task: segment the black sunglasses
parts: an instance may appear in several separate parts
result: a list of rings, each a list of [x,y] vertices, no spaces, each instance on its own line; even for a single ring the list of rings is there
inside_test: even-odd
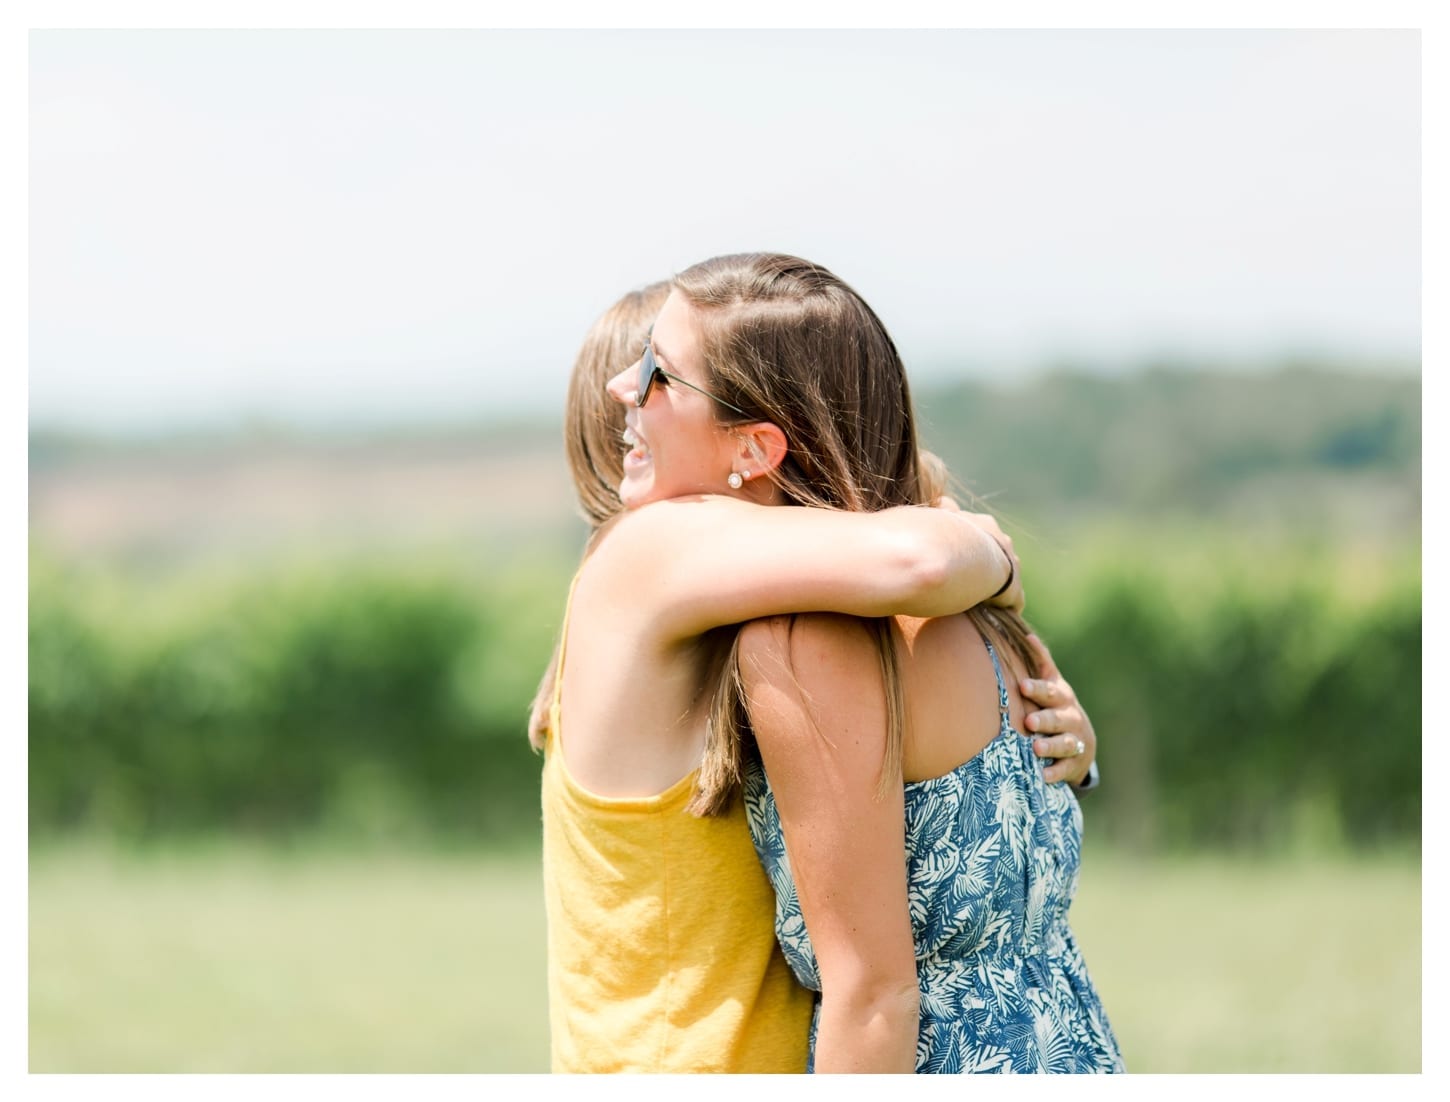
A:
[[[744,417],[748,417],[744,410],[678,376],[665,371],[659,365],[655,357],[649,337],[647,336],[641,358],[636,393],[636,405],[640,407],[644,406],[657,379],[672,380],[709,397]],[[666,381],[660,385],[669,385]]]

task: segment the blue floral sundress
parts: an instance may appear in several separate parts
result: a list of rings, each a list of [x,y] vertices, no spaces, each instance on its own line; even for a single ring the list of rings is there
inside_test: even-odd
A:
[[[1124,1072],[1119,1048],[1066,918],[1079,875],[1082,818],[1075,794],[1067,784],[1047,785],[1029,739],[1011,727],[1008,696],[996,652],[987,641],[999,690],[1000,727],[997,736],[977,755],[947,775],[905,785],[905,821],[909,903],[921,996],[916,1065],[917,1073]],[[814,953],[800,910],[773,795],[757,755],[748,754],[744,779],[745,806],[754,845],[776,893],[776,934],[787,960],[801,984],[819,993],[821,985]],[[812,1064],[820,1002],[811,1030]]]

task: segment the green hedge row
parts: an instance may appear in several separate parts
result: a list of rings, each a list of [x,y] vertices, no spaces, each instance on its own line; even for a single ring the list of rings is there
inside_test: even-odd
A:
[[[1418,587],[1400,590],[1367,607],[1349,609],[1307,589],[1284,591],[1271,598],[1228,595],[1190,613],[1175,606],[1168,588],[1141,583],[1120,580],[1097,591],[1077,622],[1047,634],[1055,657],[1074,683],[1095,721],[1106,785],[1084,805],[1098,832],[1133,848],[1150,849],[1209,844],[1276,849],[1308,843],[1372,845],[1418,841],[1421,815],[1421,607]]]
[[[522,734],[527,707],[552,645],[570,568],[564,559],[484,571],[393,562],[280,564],[241,573],[148,581],[78,568],[32,553],[29,624],[29,788],[32,837],[77,830],[137,839],[234,831],[281,838],[310,831],[359,838],[513,842],[538,834],[538,762]],[[1192,579],[1119,556],[1114,566],[1078,563],[1070,579],[1042,581],[1030,613],[1095,718],[1105,785],[1084,801],[1092,836],[1134,846],[1416,843],[1419,837],[1421,616],[1418,560],[1369,585],[1291,563],[1251,592],[1225,586],[1211,570]]]
[[[343,834],[508,837],[538,830],[537,763],[521,732],[528,700],[551,647],[563,598],[558,569],[507,572],[491,583],[455,571],[380,564],[315,563],[224,577],[146,584],[66,569],[32,555],[30,598],[30,821],[32,834],[83,828],[132,838],[223,830],[275,836],[319,829]]]

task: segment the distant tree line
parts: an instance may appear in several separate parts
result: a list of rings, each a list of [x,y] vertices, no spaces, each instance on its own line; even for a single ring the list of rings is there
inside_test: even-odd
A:
[[[924,444],[941,454],[961,483],[1010,515],[1066,521],[1082,516],[1238,516],[1251,509],[1259,523],[1278,516],[1288,529],[1323,530],[1348,508],[1370,503],[1380,524],[1392,524],[1400,536],[1418,529],[1420,506],[1421,382],[1413,373],[1354,374],[1308,365],[1255,373],[1159,368],[1118,375],[1060,371],[1022,381],[922,381],[914,390]],[[560,464],[559,424],[497,420],[409,429],[316,433],[270,424],[242,425],[231,435],[186,430],[136,441],[55,430],[32,432],[28,448],[32,478],[78,463],[122,464],[147,458],[194,464],[201,457],[297,454],[399,456],[505,455],[516,461],[532,454],[543,464]]]
[[[1267,503],[1289,528],[1314,529],[1336,516],[1343,499],[1391,501],[1400,535],[1418,530],[1420,505],[1421,389],[1419,377],[1400,374],[1355,376],[1302,367],[1258,374],[1156,370],[1121,377],[1060,373],[1022,384],[995,385],[976,380],[922,390],[918,397],[924,440],[966,485],[1010,513],[1163,517],[1239,514],[1247,504]]]

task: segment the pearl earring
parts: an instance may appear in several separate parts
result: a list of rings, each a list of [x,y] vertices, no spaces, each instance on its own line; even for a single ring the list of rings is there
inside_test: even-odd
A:
[[[731,489],[739,490],[743,484],[743,480],[740,473],[732,471],[728,477],[727,482]]]

